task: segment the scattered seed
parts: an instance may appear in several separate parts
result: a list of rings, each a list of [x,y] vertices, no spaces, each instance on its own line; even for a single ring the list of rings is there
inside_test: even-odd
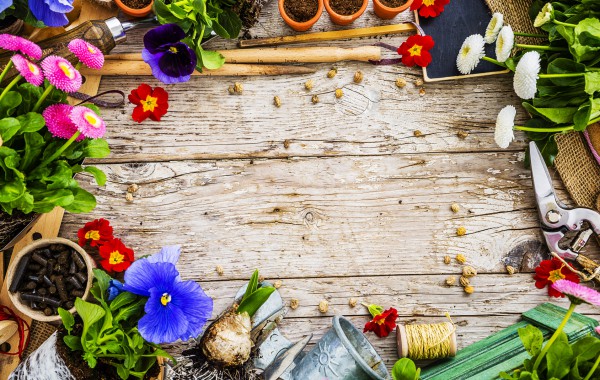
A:
[[[469,133],[468,132],[463,130],[459,130],[457,133],[457,136],[462,139],[466,139],[464,138],[468,137]]]
[[[457,228],[456,232],[457,236],[464,236],[466,233],[467,232],[465,227],[463,226],[461,226]]]
[[[507,265],[506,266],[506,270],[509,275],[513,275],[516,271],[516,270],[513,266]]]
[[[335,77],[337,73],[337,69],[333,68],[335,69],[331,69],[327,74],[327,77],[330,78],[330,79]]]
[[[461,276],[459,280],[461,286],[465,287],[470,285],[470,281],[469,278],[465,277],[466,276]]]
[[[420,96],[424,96],[426,93],[425,89],[423,87],[419,89],[419,94]]]
[[[470,294],[474,293],[474,287],[469,285],[470,286],[465,286],[464,288],[464,292],[468,294]]]
[[[423,136],[423,133],[419,130],[415,130],[413,133],[413,134],[415,137],[419,137]]]
[[[139,186],[136,184],[130,184],[127,189],[128,192],[130,193],[134,193],[138,191],[139,190]]]
[[[235,94],[235,91],[233,86],[229,86],[228,89],[229,94],[231,95]]]
[[[127,192],[125,196],[125,200],[128,202],[133,202],[133,197],[132,193],[128,192]]]
[[[415,86],[417,86],[418,87],[423,85],[424,83],[423,79],[419,78],[415,80]]]
[[[328,301],[326,300],[321,300],[319,303],[318,308],[321,313],[327,313],[328,309]]]
[[[443,260],[446,265],[447,263],[447,265],[451,263],[451,257],[449,255],[445,255]]]
[[[349,301],[349,306],[353,308],[357,305],[358,300],[355,298],[350,298]]]
[[[362,82],[363,78],[363,73],[361,71],[357,71],[354,75],[353,80],[357,84]]]
[[[224,274],[224,270],[222,266],[221,265],[217,265],[215,269],[218,275],[221,276]]]
[[[241,83],[237,82],[235,82],[233,87],[234,93],[238,94],[239,95],[243,93],[243,87]]]
[[[395,85],[399,88],[403,88],[405,87],[407,83],[405,79],[401,78],[397,78],[395,82]]]
[[[314,85],[312,80],[309,80],[305,82],[304,86],[307,91],[308,91],[312,90],[313,86]]]
[[[299,303],[298,299],[292,298],[290,301],[290,307],[292,310],[296,310],[298,308],[299,304]]]
[[[318,95],[313,95],[311,99],[312,103],[315,104],[319,103],[319,100]]]
[[[467,261],[466,257],[462,254],[457,254],[455,258],[456,260],[459,264],[463,264]]]
[[[285,141],[284,139],[283,145],[285,149],[288,149],[290,146],[290,140],[286,139]]]
[[[457,203],[453,203],[451,206],[451,211],[455,213],[458,213],[460,211],[460,207]]]
[[[335,90],[335,94],[336,98],[340,99],[343,95],[343,90],[339,88]]]
[[[279,96],[274,96],[274,105],[278,108],[282,107],[281,106],[281,101]]]
[[[463,276],[468,278],[473,277],[477,275],[477,273],[476,269],[471,266],[466,266],[464,267],[463,268]]]
[[[448,276],[445,281],[446,285],[451,286],[455,285],[456,283],[456,277],[454,276]]]
[[[258,283],[260,284],[260,283],[264,282],[265,278],[263,275],[260,275],[258,279]]]
[[[273,285],[275,289],[279,289],[282,285],[282,281],[280,280],[276,280]]]

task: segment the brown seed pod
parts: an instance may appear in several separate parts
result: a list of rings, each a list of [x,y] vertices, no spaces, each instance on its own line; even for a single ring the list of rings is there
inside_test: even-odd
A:
[[[508,265],[506,265],[506,270],[509,275],[514,275],[512,274],[516,273],[516,269],[512,266]]]
[[[474,293],[474,287],[470,285],[469,286],[465,286],[464,288],[464,292],[468,294],[470,294]]]
[[[330,79],[335,77],[337,73],[337,69],[333,68],[335,69],[331,69],[327,74],[327,77],[330,78]]]
[[[128,202],[133,202],[133,197],[132,193],[128,192],[127,192],[125,196],[125,200]]]
[[[470,285],[470,281],[467,277],[461,276],[459,280],[461,286],[465,287]]]
[[[313,80],[309,80],[305,82],[304,86],[307,91],[308,91],[312,90],[314,85]]]
[[[278,108],[282,107],[281,106],[281,101],[279,96],[274,96],[274,105]]]
[[[445,255],[443,260],[446,265],[447,263],[447,265],[451,263],[451,257],[449,255]]]
[[[328,301],[326,300],[321,300],[319,303],[318,308],[321,313],[327,313],[328,309]]]
[[[466,139],[464,138],[468,137],[469,133],[468,132],[463,130],[459,130],[457,133],[457,137],[461,138],[462,139]]]
[[[471,266],[466,266],[464,267],[463,268],[463,276],[468,278],[473,277],[477,275],[477,273],[476,269]]]
[[[135,184],[130,184],[127,189],[128,192],[130,193],[134,193],[138,191],[139,189],[139,185]]]
[[[461,226],[457,228],[456,232],[457,236],[464,236],[466,233],[467,232],[465,227],[463,226]]]
[[[419,130],[415,130],[413,133],[413,134],[415,137],[419,137],[423,136],[423,133]]]
[[[233,88],[235,94],[241,95],[243,92],[243,87],[241,83],[237,82],[235,82]]]
[[[312,103],[315,104],[319,103],[319,99],[318,95],[313,95],[311,99]]]
[[[339,88],[335,90],[335,94],[336,98],[340,99],[343,95],[343,90]]]
[[[460,207],[457,203],[453,203],[451,206],[451,211],[455,213],[458,213],[460,211]]]
[[[215,269],[218,275],[221,276],[224,274],[224,270],[222,266],[221,265],[217,265]]]
[[[357,84],[362,82],[363,78],[363,73],[361,71],[357,71],[354,75],[353,80]]]
[[[456,277],[454,276],[448,276],[445,281],[446,285],[451,286],[455,285],[456,283]]]
[[[281,280],[278,280],[274,281],[273,287],[276,289],[278,289],[282,286],[282,282]]]
[[[350,298],[349,301],[349,306],[353,308],[354,307],[357,305],[358,300],[355,298]]]
[[[459,264],[463,264],[467,261],[466,257],[462,254],[457,254],[455,258],[455,259]]]
[[[299,300],[295,298],[292,298],[290,301],[290,307],[292,310],[296,310],[299,306]]]
[[[405,87],[407,83],[405,79],[401,78],[397,78],[395,82],[395,85],[399,88],[403,88]]]

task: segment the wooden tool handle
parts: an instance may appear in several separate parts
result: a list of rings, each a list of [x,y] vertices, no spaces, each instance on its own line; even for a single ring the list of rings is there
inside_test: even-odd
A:
[[[413,24],[407,23],[400,24],[372,27],[315,33],[269,38],[242,40],[238,44],[242,48],[298,43],[328,41],[361,37],[366,37],[389,34],[395,34],[414,31],[417,29]]]
[[[224,56],[226,63],[310,63],[337,62],[351,60],[362,61],[377,60],[381,59],[381,48],[376,46],[365,46],[353,48],[324,47],[278,48],[242,49],[221,50],[217,51]],[[106,60],[117,60],[138,61],[142,60],[141,54],[137,53],[127,53],[123,54],[106,55]]]
[[[0,321],[0,345],[5,342],[10,338],[17,332],[18,328],[18,326],[16,322],[11,320],[2,320],[4,321]]]
[[[212,76],[247,76],[270,75],[294,75],[315,73],[315,69],[299,66],[271,65],[241,64],[227,64],[220,68],[215,70],[205,70],[201,73],[196,71],[191,75]],[[81,72],[85,75],[118,76],[134,76],[138,75],[141,76],[152,75],[151,69],[148,64],[142,61],[107,60],[101,70],[94,70],[82,67]]]

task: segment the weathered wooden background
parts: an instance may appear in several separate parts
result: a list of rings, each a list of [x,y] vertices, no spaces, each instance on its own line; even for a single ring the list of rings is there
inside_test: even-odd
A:
[[[197,280],[215,300],[215,315],[223,310],[255,267],[269,280],[282,279],[280,291],[285,300],[299,299],[299,309],[289,311],[280,328],[292,340],[315,332],[314,343],[327,330],[334,314],[348,315],[360,328],[368,319],[365,307],[348,307],[349,298],[398,308],[401,322],[441,322],[448,311],[458,326],[458,344],[462,348],[517,321],[521,313],[548,299],[544,290],[535,289],[530,271],[546,252],[541,240],[529,172],[523,165],[525,142],[521,133],[507,151],[498,149],[492,139],[497,112],[507,104],[519,105],[509,75],[423,85],[424,95],[415,83],[422,71],[402,66],[376,66],[350,61],[336,65],[339,74],[331,80],[326,77],[330,64],[313,65],[318,73],[304,77],[193,78],[189,83],[165,86],[169,93],[170,111],[159,124],[148,120],[140,125],[131,119],[132,105],[102,113],[110,127],[108,137],[112,150],[110,157],[94,163],[108,174],[107,186],[98,189],[88,177],[82,177],[86,187],[98,197],[98,208],[90,215],[67,215],[60,234],[71,239],[85,222],[101,216],[110,220],[119,236],[141,256],[155,252],[165,244],[181,244],[184,250],[179,266],[183,278]],[[480,274],[472,280],[476,293],[467,296],[459,286],[445,287],[444,278],[461,273],[459,264],[444,265],[443,256],[464,254]],[[279,36],[293,33],[279,17],[275,1],[267,5],[251,36]],[[153,86],[162,85],[151,77],[103,78],[100,90],[120,89],[128,92],[143,82]],[[391,367],[396,359],[394,336],[383,339],[368,335]],[[144,30],[131,31],[128,43],[115,49],[115,53],[141,50]],[[369,8],[355,27],[383,24]],[[377,39],[361,39],[330,44],[348,47],[374,43]],[[133,183],[140,185],[132,203],[125,202],[126,188]],[[244,86],[243,95],[229,95],[227,89],[236,80]],[[408,36],[380,37],[382,41],[398,46]],[[209,48],[234,48],[234,41],[210,42]],[[331,29],[326,12],[313,30]],[[329,300],[329,311],[322,315],[316,307],[321,299]],[[357,69],[365,73],[363,83],[356,84],[351,81]],[[507,262],[519,269],[519,274],[507,276],[504,267]],[[409,84],[401,90],[393,82],[403,77]],[[315,88],[308,93],[302,84],[311,78]],[[412,15],[407,13],[390,22],[411,21]],[[464,237],[455,236],[459,225],[468,229]],[[281,97],[281,109],[272,105],[274,95]],[[345,96],[336,100],[334,90],[342,87]],[[449,205],[459,203],[461,212],[453,214]],[[598,316],[597,311],[582,307],[579,311]],[[311,95],[318,94],[321,103],[311,104]],[[220,277],[214,268],[222,266],[225,273]],[[524,121],[527,115],[520,109],[518,120]],[[468,132],[467,138],[458,137],[459,130]],[[422,137],[414,137],[414,130],[422,131]]]

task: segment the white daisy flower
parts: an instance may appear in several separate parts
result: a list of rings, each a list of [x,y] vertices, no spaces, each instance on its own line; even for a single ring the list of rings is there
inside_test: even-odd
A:
[[[502,27],[502,28],[497,38],[496,43],[495,49],[496,55],[496,59],[500,62],[504,62],[510,57],[514,44],[514,34],[510,25],[506,25]]]
[[[461,47],[456,60],[458,70],[463,74],[470,74],[477,66],[480,61],[485,55],[484,49],[485,47],[484,37],[478,34],[474,34],[466,38]]]
[[[553,10],[551,3],[546,3],[540,11],[536,17],[534,21],[534,27],[540,27],[549,22],[552,20]]]
[[[538,52],[534,51],[526,52],[519,61],[516,67],[513,83],[514,91],[521,99],[533,99],[537,90],[536,85],[540,70],[540,56]]]
[[[494,136],[495,141],[498,146],[503,149],[507,148],[514,138],[514,134],[513,129],[514,125],[514,121],[516,114],[516,110],[514,106],[508,105],[501,110],[498,115],[497,118]]]
[[[494,13],[486,29],[485,34],[485,43],[491,44],[495,42],[501,29],[503,25],[503,14],[499,13]]]

